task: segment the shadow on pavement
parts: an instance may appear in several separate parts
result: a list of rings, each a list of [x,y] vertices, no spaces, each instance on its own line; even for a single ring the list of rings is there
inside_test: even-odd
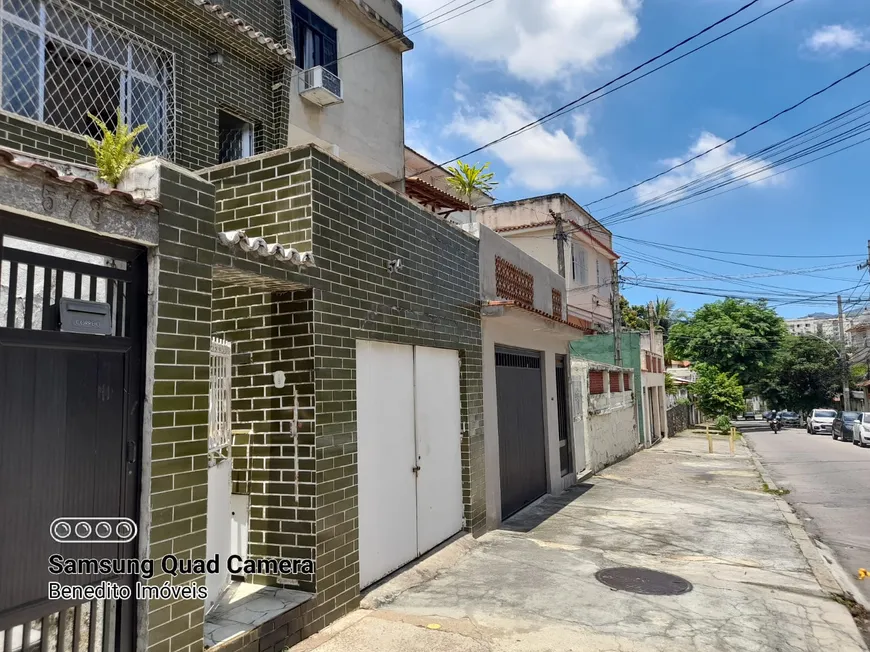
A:
[[[508,531],[526,533],[530,532],[592,489],[595,485],[591,483],[584,483],[575,486],[558,496],[547,495],[544,500],[525,508],[502,523],[499,529]]]

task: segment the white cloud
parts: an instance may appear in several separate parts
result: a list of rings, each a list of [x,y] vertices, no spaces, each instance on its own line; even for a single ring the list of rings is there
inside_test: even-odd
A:
[[[585,121],[577,119],[574,123],[575,138],[571,138],[563,129],[549,129],[545,126],[536,128],[497,144],[480,153],[481,163],[494,154],[510,168],[509,178],[501,182],[540,192],[546,192],[569,186],[595,186],[603,181],[591,159],[584,152],[576,139],[579,125],[586,129]],[[536,115],[523,99],[514,95],[498,95],[492,94],[477,102],[475,110],[465,105],[457,112],[446,133],[462,135],[478,146],[490,142],[535,120]]]
[[[436,35],[456,54],[476,62],[488,62],[503,65],[511,75],[526,81],[548,82],[570,73],[594,69],[598,61],[634,39],[639,32],[638,15],[642,0],[495,0],[465,15],[457,15],[476,5],[448,13],[453,7],[437,10],[444,4],[443,0],[404,0],[403,5],[416,17],[436,12],[423,21],[443,22],[430,28],[427,33]]]
[[[418,120],[410,120],[405,122],[405,144],[427,158],[435,162],[440,162],[450,158],[449,154],[439,146],[437,141],[439,137],[436,131],[423,122]]]
[[[784,182],[783,175],[775,176],[777,170],[761,170],[770,162],[759,158],[750,158],[733,165],[746,156],[736,151],[736,144],[731,142],[712,151],[670,173],[637,188],[635,194],[638,201],[652,200],[665,193],[672,193],[660,201],[677,199],[703,186],[681,187],[697,178],[727,166],[733,166],[722,171],[708,183],[714,184],[730,180],[740,183],[752,182],[756,185],[763,186],[775,185]],[[664,160],[662,164],[668,168],[701,154],[726,141],[711,133],[704,131],[686,154],[680,158]]]
[[[870,42],[866,40],[861,32],[852,28],[841,25],[829,25],[816,30],[806,41],[804,45],[815,52],[830,53],[837,53],[849,50],[867,50],[870,46]]]

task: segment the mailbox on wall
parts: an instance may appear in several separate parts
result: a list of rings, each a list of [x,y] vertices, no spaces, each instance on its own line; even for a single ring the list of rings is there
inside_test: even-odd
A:
[[[112,326],[111,306],[107,303],[102,303],[70,298],[61,298],[59,303],[60,323],[60,332],[101,335],[111,335],[113,331]]]

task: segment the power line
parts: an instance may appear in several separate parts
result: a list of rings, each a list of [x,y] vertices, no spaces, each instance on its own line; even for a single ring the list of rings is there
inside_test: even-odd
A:
[[[698,186],[709,180],[723,177],[749,162],[758,163],[757,159],[769,156],[774,153],[781,154],[793,149],[803,142],[809,142],[830,131],[839,129],[846,125],[859,119],[854,117],[840,126],[835,123],[870,106],[870,99],[784,139],[707,172],[665,192],[657,196],[645,199],[629,207],[610,214],[603,220],[609,220],[642,207],[654,204],[670,196],[676,196],[693,187]],[[865,110],[859,117],[864,117],[870,114],[870,110]],[[859,129],[869,124],[865,122],[853,129]],[[752,171],[753,175],[763,171],[757,168]],[[839,135],[846,136],[848,132]]]
[[[322,64],[322,67],[327,67],[353,56],[384,44],[400,40],[401,38],[425,31],[459,17],[490,4],[496,0],[484,0],[479,4],[459,13],[454,13],[467,6],[480,0],[469,0],[457,7],[423,21],[423,19],[453,4],[459,0],[451,0],[414,21],[401,32],[387,37],[359,49],[343,55],[332,61]],[[301,70],[291,75],[291,81],[304,74],[305,70]]]
[[[782,110],[736,135],[703,152],[681,162],[662,172],[627,187],[586,204],[586,206],[590,206],[638,187],[659,178],[692,162],[750,133],[792,111],[818,96],[830,90],[841,83],[858,74],[870,66],[870,62],[839,78],[825,87],[807,96],[798,102]]]
[[[753,0],[740,8],[655,56],[593,90],[545,115],[494,140],[424,171],[427,172],[484,150],[536,127],[579,107],[581,102],[631,75],[654,62],[666,56],[675,50],[705,34],[756,4],[761,0]],[[758,17],[734,29],[723,35],[704,44],[629,82],[632,83],[697,51],[731,34],[792,3],[795,0],[787,0],[781,4]],[[593,101],[610,93],[606,93],[589,100]],[[623,87],[629,84],[623,84],[619,88]]]

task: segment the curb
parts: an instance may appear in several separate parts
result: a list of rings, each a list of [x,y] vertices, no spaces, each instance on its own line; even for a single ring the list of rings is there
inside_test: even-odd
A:
[[[810,537],[794,510],[785,499],[779,496],[773,495],[774,501],[785,519],[792,536],[822,589],[833,596],[844,596],[861,604],[867,608],[860,593],[853,587],[846,574],[833,559],[831,554],[825,555],[819,544]],[[750,457],[756,469],[770,489],[775,490],[779,488],[773,480],[761,462],[758,455],[746,439],[746,446],[750,453]],[[836,575],[841,575],[839,580]]]

